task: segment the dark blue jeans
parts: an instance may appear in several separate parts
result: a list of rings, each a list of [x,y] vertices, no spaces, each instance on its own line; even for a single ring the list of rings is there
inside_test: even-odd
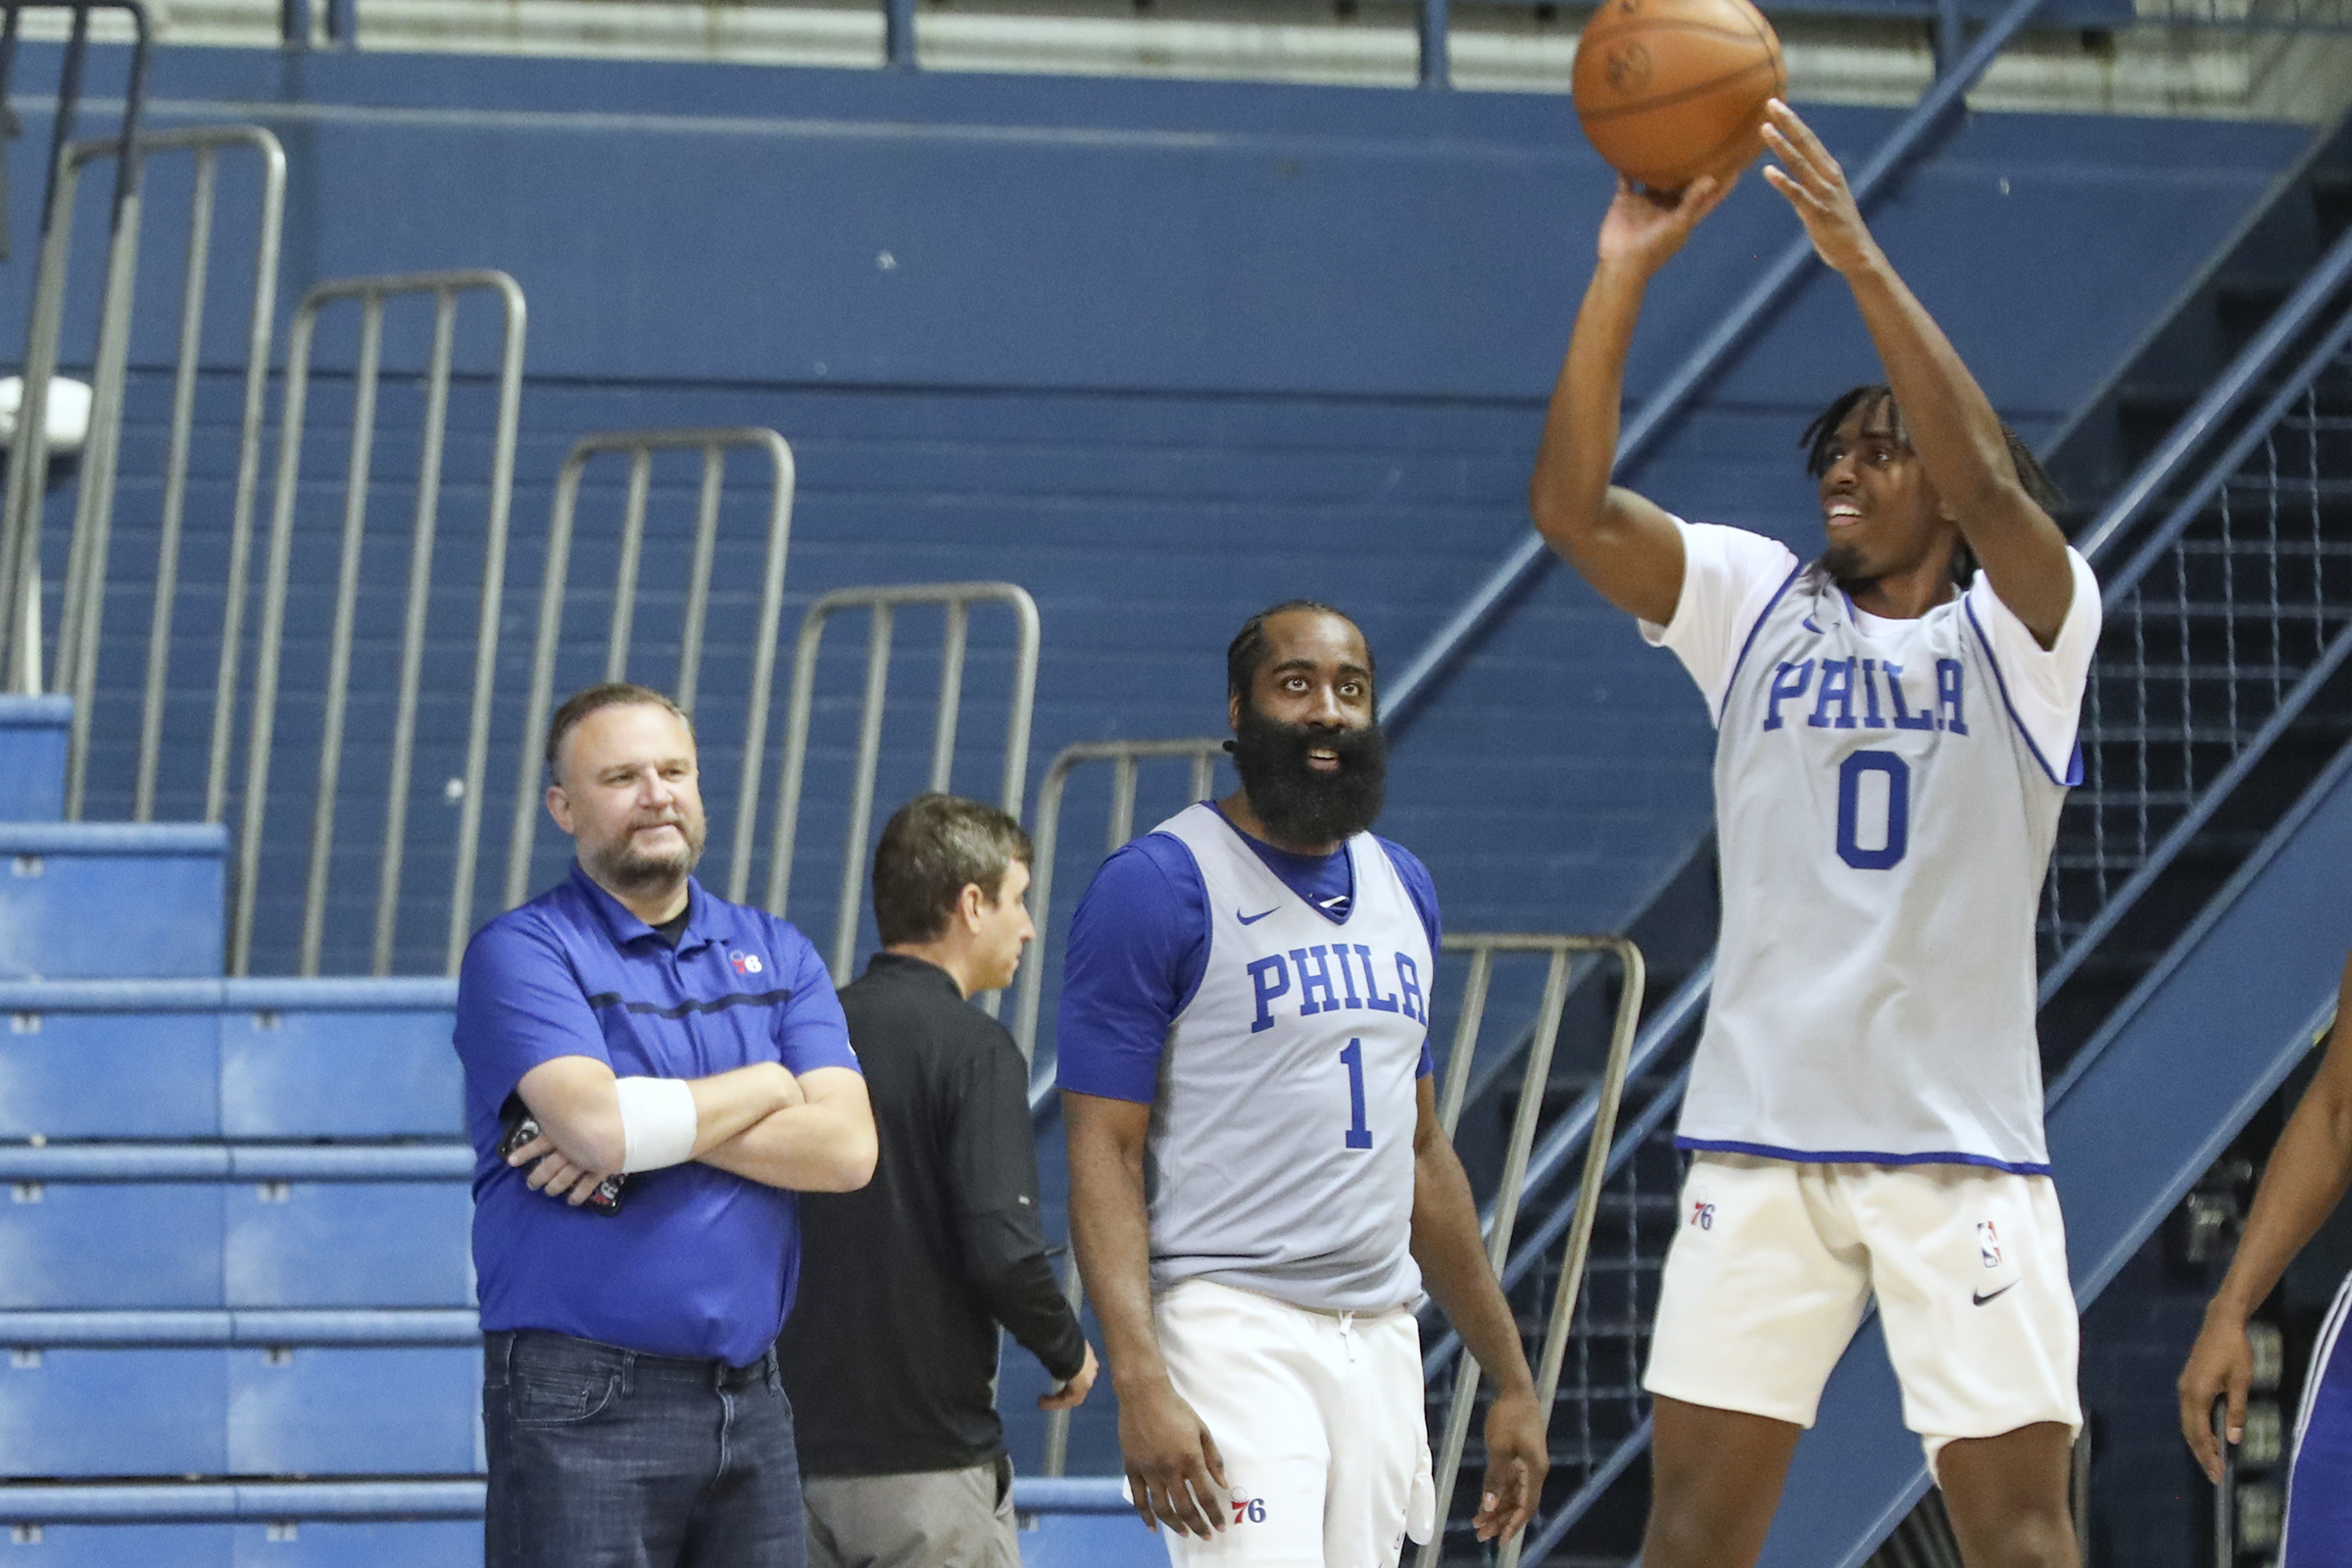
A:
[[[486,1334],[483,1396],[488,1471],[486,1568],[805,1568],[804,1515],[791,1415],[771,1352],[752,1366],[654,1355],[545,1332]]]

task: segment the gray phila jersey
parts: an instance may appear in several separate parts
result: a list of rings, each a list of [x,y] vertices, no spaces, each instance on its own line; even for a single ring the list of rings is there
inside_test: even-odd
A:
[[[1714,768],[1723,911],[1712,1000],[1680,1124],[1679,1147],[1816,1161],[1962,1162],[2047,1173],[2035,1017],[2035,909],[2065,794],[2080,777],[2080,756],[2043,759],[2016,715],[1977,607],[1965,594],[1913,621],[1873,620],[1866,634],[1847,596],[1815,564],[1795,569],[1755,624],[1724,694]]]
[[[1146,1167],[1153,1290],[1199,1276],[1322,1311],[1377,1311],[1417,1299],[1421,1278],[1409,1251],[1417,1072],[1428,1026],[1429,938],[1406,886],[1373,834],[1349,839],[1354,892],[1348,918],[1336,922],[1286,886],[1211,807],[1192,806],[1155,829],[1184,843],[1199,867],[1209,906],[1210,948],[1199,989],[1169,1026],[1148,1136]]]

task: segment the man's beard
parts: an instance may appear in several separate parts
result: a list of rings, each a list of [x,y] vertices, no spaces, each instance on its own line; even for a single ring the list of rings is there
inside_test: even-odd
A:
[[[1860,551],[1849,543],[1840,542],[1827,546],[1819,559],[1822,566],[1833,582],[1849,590],[1865,586],[1876,578],[1864,576],[1866,568]]]
[[[681,848],[658,853],[641,852],[634,848],[635,828],[612,845],[601,847],[595,854],[583,856],[586,867],[597,882],[617,892],[651,893],[681,884],[699,861],[705,846],[707,827],[702,821],[679,817],[672,820],[685,842]]]
[[[1250,704],[1243,705],[1235,740],[1228,744],[1251,810],[1272,836],[1296,845],[1341,842],[1370,827],[1384,808],[1386,773],[1386,733],[1377,723],[1360,729],[1290,725],[1268,718]],[[1336,752],[1340,764],[1337,773],[1320,772],[1309,765],[1307,752],[1320,748]]]

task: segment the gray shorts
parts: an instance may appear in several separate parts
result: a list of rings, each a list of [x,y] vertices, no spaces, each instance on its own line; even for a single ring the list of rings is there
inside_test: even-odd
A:
[[[966,1469],[855,1477],[805,1477],[804,1482],[808,1568],[1020,1568],[1008,1459],[999,1459]]]

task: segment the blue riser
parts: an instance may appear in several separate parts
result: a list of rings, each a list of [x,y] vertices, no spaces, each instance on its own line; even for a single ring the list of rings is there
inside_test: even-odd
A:
[[[55,821],[62,815],[72,709],[70,701],[61,697],[0,697],[0,821]]]
[[[0,1469],[10,1474],[58,1476],[477,1474],[483,1465],[478,1429],[480,1352],[470,1347],[416,1348],[47,1349],[32,1355],[17,1351],[0,1374]]]
[[[319,1183],[283,1185],[172,1183],[48,1184],[32,1192],[19,1186],[0,1209],[0,1307],[95,1309],[345,1306],[466,1306],[473,1301],[469,1245],[470,1201],[466,1187],[452,1183]]]
[[[0,828],[0,979],[69,979],[108,977],[207,978],[220,975],[223,956],[223,864],[227,834],[218,827],[51,824]]]
[[[452,1016],[439,1012],[332,1012],[103,1013],[12,1011],[7,1034],[0,1034],[0,1138],[365,1138],[455,1135],[463,1132],[463,1074],[451,1043]]]
[[[471,1522],[418,1521],[396,1523],[299,1523],[291,1528],[260,1525],[43,1526],[39,1543],[14,1549],[0,1543],[0,1562],[14,1564],[20,1555],[27,1568],[118,1568],[132,1562],[143,1568],[467,1568],[482,1561],[481,1527]],[[1165,1563],[1166,1551],[1138,1519],[1106,1516],[1050,1516],[1018,1537],[1024,1568],[1135,1568]]]
[[[474,1568],[482,1562],[482,1531],[478,1522],[414,1521],[391,1523],[302,1522],[291,1527],[261,1524],[86,1525],[43,1526],[38,1543],[14,1547],[0,1541],[0,1563],[26,1568]]]

